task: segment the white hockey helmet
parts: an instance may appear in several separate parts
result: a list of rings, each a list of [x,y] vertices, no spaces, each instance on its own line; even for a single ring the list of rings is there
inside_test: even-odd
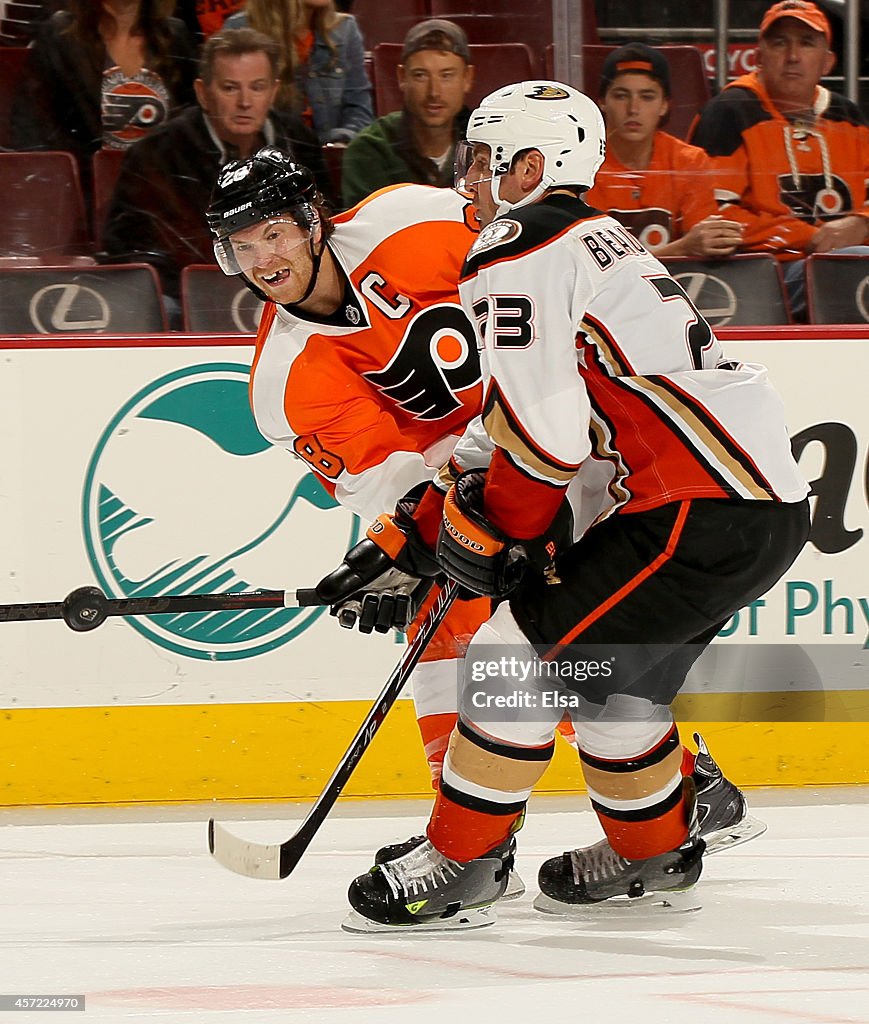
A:
[[[491,149],[490,164],[493,172],[492,193],[500,214],[535,201],[546,189],[563,185],[589,189],[604,158],[606,133],[602,114],[596,102],[570,86],[555,81],[526,81],[504,87],[486,96],[470,117],[466,136],[468,145],[487,144]],[[508,171],[515,154],[531,148],[539,150],[544,158],[544,171],[541,185],[519,203],[511,204],[501,199],[498,191],[499,177]],[[461,169],[457,165],[457,180]]]

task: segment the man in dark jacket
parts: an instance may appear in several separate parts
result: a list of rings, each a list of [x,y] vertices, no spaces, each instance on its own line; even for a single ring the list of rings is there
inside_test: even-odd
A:
[[[204,45],[199,77],[194,84],[199,105],[183,111],[155,132],[131,146],[124,158],[103,231],[103,262],[149,262],[160,275],[170,320],[177,327],[181,269],[190,264],[214,262],[212,241],[204,215],[220,168],[231,160],[245,159],[264,145],[274,145],[312,169],[326,198],[331,199],[329,179],[315,135],[298,118],[270,109],[278,87],[279,48],[271,39],[249,28],[225,31],[211,36]]]
[[[380,188],[399,183],[418,183],[445,187],[452,186],[455,142],[463,138],[469,115],[465,102],[473,83],[474,69],[470,62],[470,51],[464,31],[454,23],[440,18],[416,24],[406,35],[398,73],[404,109],[380,117],[356,135],[347,148],[343,161],[342,186],[344,205],[350,207]]]

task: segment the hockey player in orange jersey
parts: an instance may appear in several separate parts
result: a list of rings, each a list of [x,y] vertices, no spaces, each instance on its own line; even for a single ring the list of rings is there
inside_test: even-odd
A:
[[[319,197],[310,171],[267,148],[249,160],[225,166],[208,213],[218,261],[226,274],[240,274],[255,293],[267,301],[257,339],[249,392],[258,428],[271,441],[302,458],[341,504],[369,520],[401,501],[406,512],[414,507],[413,488],[430,480],[434,469],[448,462],[456,442],[480,408],[480,367],[473,327],[459,302],[458,283],[462,262],[476,235],[477,222],[467,197],[455,191],[416,185],[396,186],[382,191],[333,219]],[[489,599],[457,602],[413,675],[413,694],[425,750],[435,786],[456,716],[457,655],[491,611]],[[386,632],[425,614],[419,577],[396,571],[380,580],[380,570],[365,559],[380,550],[367,538],[320,585],[341,625]],[[696,766],[711,793],[708,826],[726,842],[749,839],[764,827],[746,814],[744,799],[702,747]],[[441,509],[424,485],[427,502],[418,512],[436,535]],[[695,772],[695,758],[685,751],[685,773]]]
[[[267,148],[247,161],[229,165],[221,174],[209,214],[220,264],[227,273],[239,274],[266,303],[259,330],[250,381],[250,399],[257,426],[266,438],[301,458],[342,505],[369,522],[429,476],[446,460],[481,401],[479,361],[471,325],[458,302],[457,282],[461,264],[477,230],[468,200],[455,191],[417,185],[397,186],[381,191],[352,210],[333,218],[319,196],[310,171]],[[455,713],[456,643],[470,636],[489,611],[487,600],[456,603],[413,676],[413,692],[426,755],[436,783]],[[365,603],[349,601],[332,607],[342,625],[383,632],[408,627],[424,589],[415,581],[407,591],[399,584]]]

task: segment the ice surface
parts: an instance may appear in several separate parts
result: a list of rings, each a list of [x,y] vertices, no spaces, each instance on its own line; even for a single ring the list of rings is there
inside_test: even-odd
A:
[[[537,800],[520,835],[518,866],[530,891],[519,901],[501,905],[494,927],[462,934],[352,936],[341,931],[347,883],[370,866],[373,849],[419,831],[427,806],[397,815],[390,804],[348,805],[326,823],[293,875],[283,882],[254,881],[227,873],[207,853],[205,820],[176,820],[179,812],[149,813],[162,820],[130,821],[138,812],[91,812],[89,822],[68,813],[65,824],[48,823],[60,813],[0,815],[0,993],[87,995],[84,1014],[20,1013],[7,1019],[195,1024],[276,1024],[280,1022],[411,1024],[542,1024],[549,1021],[632,1022],[636,1024],[839,1024],[869,1021],[869,792],[854,791],[847,803],[788,804],[788,795],[775,794],[753,812],[770,824],[765,837],[707,860],[698,892],[703,910],[687,914],[644,911],[631,918],[593,914],[585,921],[555,919],[533,911],[536,868],[546,856],[599,838],[597,823],[582,799],[568,812],[562,802]],[[232,821],[233,809],[216,815],[238,834],[261,841],[279,841],[295,830],[302,807],[253,811],[262,820]]]

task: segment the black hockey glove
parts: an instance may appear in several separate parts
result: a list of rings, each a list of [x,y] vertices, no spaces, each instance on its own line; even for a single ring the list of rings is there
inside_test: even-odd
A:
[[[443,522],[437,546],[437,557],[443,572],[473,593],[494,598],[504,598],[515,588],[529,567],[547,575],[551,582],[558,582],[555,572],[554,556],[572,542],[573,521],[569,503],[565,500],[544,535],[529,541],[518,541],[506,535],[485,517],[483,510],[485,470],[470,470],[460,475],[447,494],[444,505]]]
[[[330,611],[342,627],[352,629],[358,623],[361,633],[388,632],[393,629],[405,630],[412,621],[440,571],[434,555],[421,540],[413,520],[413,514],[427,485],[422,485],[398,501],[394,515],[381,515],[368,530],[366,538],[347,552],[340,566],[321,580],[315,589],[321,600],[330,605]]]

